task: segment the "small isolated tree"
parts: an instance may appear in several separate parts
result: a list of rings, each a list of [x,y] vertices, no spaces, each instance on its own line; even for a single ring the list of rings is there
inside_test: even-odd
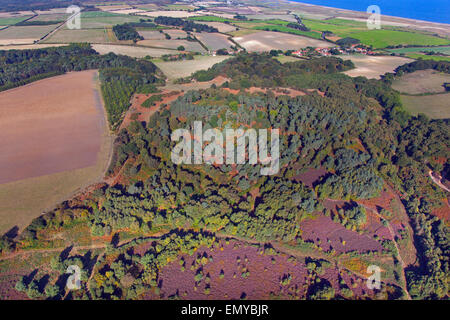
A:
[[[52,298],[56,297],[59,293],[60,290],[58,286],[56,285],[49,285],[51,284],[47,285],[45,289],[45,293],[48,298]]]
[[[181,45],[176,49],[179,51],[185,51],[185,47]]]
[[[25,292],[27,289],[26,280],[24,275],[23,277],[21,277],[17,283],[16,282],[15,289],[20,292]]]

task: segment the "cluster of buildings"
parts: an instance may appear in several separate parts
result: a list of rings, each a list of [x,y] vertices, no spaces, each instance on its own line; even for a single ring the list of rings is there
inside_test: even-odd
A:
[[[292,52],[292,55],[299,57],[309,56],[315,54],[315,55],[328,56],[340,54],[347,54],[358,53],[366,55],[375,55],[376,53],[367,48],[355,44],[348,47],[324,47],[308,48],[302,49]]]

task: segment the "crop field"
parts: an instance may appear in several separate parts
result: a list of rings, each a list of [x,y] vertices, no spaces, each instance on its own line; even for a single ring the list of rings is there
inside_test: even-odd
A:
[[[246,16],[250,19],[261,20],[266,20],[279,19],[290,22],[296,22],[296,20],[294,16],[293,15],[285,14],[256,14],[254,15],[248,15]]]
[[[154,30],[139,30],[138,33],[146,40],[162,40],[166,39],[164,33]]]
[[[393,49],[388,49],[389,52],[398,53],[398,54],[403,53],[407,54],[408,53],[418,53],[426,51],[427,52],[432,51],[450,55],[450,46],[440,46],[436,47],[412,47]]]
[[[441,61],[445,61],[450,62],[450,56],[431,55],[428,55],[416,53],[410,53],[406,55],[406,56],[413,59],[421,59],[428,60]]]
[[[14,45],[10,45],[0,46],[0,50],[17,50],[34,49],[38,49],[52,47],[58,47],[68,45],[66,44],[49,44],[42,43],[38,44],[32,44]]]
[[[234,26],[229,24],[218,22],[204,22],[202,23],[216,28],[222,33],[228,33],[234,31],[236,31],[237,28]]]
[[[403,30],[402,31],[396,30],[392,27],[385,27],[380,30],[367,30],[366,23],[361,21],[354,21],[342,19],[330,19],[325,21],[304,19],[304,24],[313,31],[330,31],[339,36],[340,37],[350,37],[358,39],[364,44],[371,45],[375,48],[383,48],[389,46],[402,45],[443,45],[450,44],[450,40],[441,38],[431,35],[419,33],[419,32]]]
[[[81,15],[81,28],[84,29],[98,28],[111,27],[115,25],[130,22],[138,22],[140,18],[135,16],[105,12],[83,12]]]
[[[185,18],[190,17],[197,16],[200,14],[191,12],[179,10],[179,11],[174,10],[172,11],[156,11],[144,12],[137,14],[140,16],[156,17],[161,16],[171,17],[180,18]]]
[[[114,5],[115,4],[108,5],[104,4],[106,5],[97,5],[96,7],[102,11],[106,12],[119,10],[132,9],[132,7],[126,4],[122,4]]]
[[[228,40],[228,36],[218,33],[208,33],[202,32],[204,33],[195,33],[195,37],[211,50],[228,49],[234,44]]]
[[[413,32],[408,32],[392,30],[386,30],[382,29],[380,30],[374,30],[351,33],[351,37],[359,39],[364,44],[373,46],[375,48],[383,48],[388,46],[403,45],[446,45],[450,44],[450,40],[422,34]]]
[[[436,93],[445,92],[445,88],[443,87],[443,83],[450,83],[450,75],[432,70],[419,70],[411,73],[407,73],[403,75],[398,79],[393,82],[392,87],[396,90],[402,93],[411,94]]]
[[[32,11],[17,11],[15,12],[0,12],[0,18],[10,18],[28,16],[32,16],[36,14]]]
[[[214,15],[205,15],[203,16],[198,16],[190,17],[189,20],[199,21],[206,22],[206,21],[213,22],[231,22],[235,20],[231,19],[230,19]]]
[[[0,25],[2,26],[13,25],[26,19],[32,16],[30,15],[31,16],[27,16],[9,17],[0,17]]]
[[[163,72],[170,80],[189,76],[193,73],[199,70],[205,70],[209,68],[215,64],[223,61],[229,57],[223,56],[195,56],[195,60],[176,61],[172,61],[168,62],[155,60],[154,62]]]
[[[166,33],[170,35],[172,39],[182,38],[186,38],[187,37],[187,33],[185,31],[178,29],[167,29],[163,32]]]
[[[108,163],[111,143],[102,105],[102,100],[97,88],[97,71],[89,71],[77,72],[38,81],[25,86],[5,91],[0,94],[0,125],[2,129],[0,164],[0,233],[16,226],[23,227],[47,208],[60,201],[82,187],[101,179]]]
[[[147,56],[154,57],[160,57],[166,54],[173,54],[174,52],[173,50],[153,48],[133,46],[129,45],[122,45],[100,44],[93,44],[92,46],[94,50],[95,50],[101,54],[106,54],[110,52],[117,54],[121,54],[126,55],[137,58],[142,58]]]
[[[196,7],[191,5],[177,4],[170,4],[166,6],[163,8],[170,10],[192,10],[196,8]]]
[[[81,29],[77,30],[75,29],[71,30],[62,28],[43,41],[45,43],[64,43],[79,42],[102,43],[108,43],[112,42],[108,33],[108,29]]]
[[[138,45],[143,46],[159,48],[176,49],[180,46],[184,46],[187,51],[198,52],[205,52],[205,49],[197,42],[193,42],[185,40],[142,40],[137,42]]]
[[[354,63],[356,68],[345,72],[344,73],[352,77],[363,76],[368,78],[372,78],[379,79],[381,75],[385,74],[387,72],[393,72],[393,70],[399,66],[414,61],[411,59],[401,57],[387,56],[378,56],[356,55],[342,55],[341,58],[345,60],[350,60]]]
[[[330,47],[331,43],[299,36],[282,33],[261,31],[256,33],[233,38],[238,43],[249,51],[258,51],[256,52],[268,51],[275,49],[286,50],[304,48],[309,46],[316,47]]]
[[[6,29],[0,30],[0,45],[21,44],[31,44],[35,41],[38,40],[57,27],[59,25],[47,25],[45,26],[12,26]]]
[[[55,13],[51,14],[46,14],[38,15],[35,17],[29,20],[30,21],[64,21],[70,16],[69,14],[61,13]]]
[[[405,109],[409,111],[411,114],[416,115],[419,113],[422,113],[433,119],[445,119],[450,118],[450,107],[449,109],[448,104],[450,97],[450,93],[446,93],[442,94],[435,94],[431,95],[417,96],[401,95],[401,100]]]

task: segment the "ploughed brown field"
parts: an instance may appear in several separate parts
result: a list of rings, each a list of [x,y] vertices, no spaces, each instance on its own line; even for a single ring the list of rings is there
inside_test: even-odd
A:
[[[103,116],[100,103],[95,95],[94,71],[84,71],[51,78],[0,93],[0,126],[2,130],[0,145],[2,152],[0,156],[0,183],[4,183],[94,165],[100,148]]]
[[[94,70],[75,72],[39,81],[0,93],[0,151],[0,217],[0,233],[16,226],[23,227],[34,218],[57,203],[65,200],[86,185],[101,180],[108,162],[111,144],[98,85],[98,73]]]

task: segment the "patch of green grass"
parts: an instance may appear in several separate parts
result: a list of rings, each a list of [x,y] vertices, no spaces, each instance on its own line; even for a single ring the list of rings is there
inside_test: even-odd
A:
[[[367,30],[367,28],[364,24],[358,23],[355,21],[350,21],[339,19],[333,19],[324,21],[318,20],[310,20],[304,19],[303,22],[306,26],[312,30],[321,31],[330,31],[337,35],[341,37],[345,37],[349,36],[353,32]]]
[[[88,11],[86,12],[82,12],[81,14],[81,18],[88,18],[107,17],[112,17],[123,16],[127,16],[125,15],[117,14],[109,12],[103,11]]]
[[[316,32],[310,31],[303,31],[279,25],[267,25],[263,26],[256,26],[251,29],[257,30],[274,31],[305,36],[317,39],[321,39],[321,34]]]
[[[187,19],[190,20],[199,21],[212,22],[232,22],[235,20],[229,19],[228,19],[216,16],[194,16],[196,17],[191,17]]]
[[[304,19],[303,21],[306,26],[312,30],[319,31],[330,31],[340,37],[350,37],[358,39],[364,44],[371,45],[375,48],[384,48],[388,46],[405,45],[445,45],[450,44],[450,40],[441,38],[431,35],[424,34],[417,32],[403,31],[395,30],[391,27],[384,27],[383,29],[375,30],[367,30],[366,24],[362,22],[340,19],[332,19],[324,21],[320,20],[316,20]]]
[[[31,16],[22,16],[20,17],[16,17],[0,18],[0,26],[2,26],[13,25],[26,19],[30,17]]]
[[[416,53],[411,53],[406,55],[408,57],[414,59],[432,60],[437,61],[445,61],[450,62],[450,56],[429,55],[428,55]]]
[[[375,48],[384,48],[388,46],[405,45],[445,45],[450,44],[450,40],[445,39],[413,32],[408,32],[392,30],[380,29],[378,30],[373,30],[350,33],[349,37],[350,36],[353,38],[359,39],[363,44],[370,45]]]
[[[394,49],[390,49],[388,50],[389,52],[398,53],[418,53],[426,51],[430,51],[442,53],[450,55],[450,46],[443,46],[441,47],[411,47]]]

